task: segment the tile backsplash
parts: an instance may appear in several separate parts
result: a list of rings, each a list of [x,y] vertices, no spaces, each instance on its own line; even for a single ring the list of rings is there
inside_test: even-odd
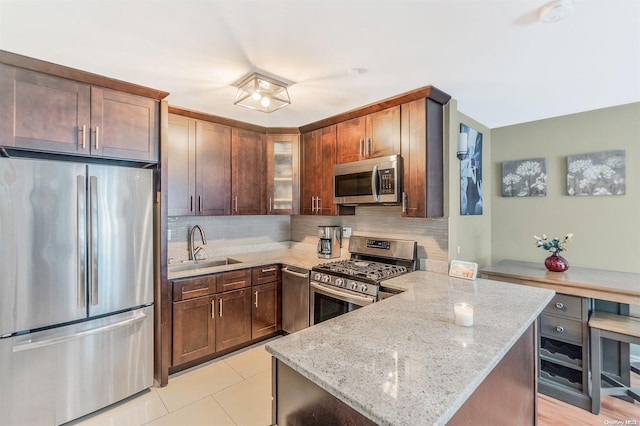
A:
[[[352,228],[353,235],[362,235],[416,240],[418,244],[418,255],[421,269],[446,271],[448,259],[448,218],[427,219],[419,218],[405,218],[400,215],[400,206],[357,206],[355,216],[188,216],[168,218],[168,229],[171,233],[171,239],[168,244],[169,263],[173,263],[188,259],[187,239],[190,229],[196,224],[200,225],[205,232],[208,244],[203,246],[196,232],[196,244],[203,247],[203,253],[208,259],[229,256],[235,254],[283,248],[288,248],[290,242],[317,243],[317,226],[338,225]],[[348,251],[348,239],[343,242],[343,251]]]
[[[200,225],[206,236],[207,242],[206,246],[201,244],[199,233],[197,231],[195,237],[196,244],[203,247],[203,253],[206,258],[217,258],[239,253],[253,252],[288,247],[290,240],[290,217],[277,215],[269,216],[181,216],[168,218],[168,230],[171,234],[171,239],[168,243],[168,250],[169,264],[188,259],[188,249],[187,244],[189,232],[194,225]]]

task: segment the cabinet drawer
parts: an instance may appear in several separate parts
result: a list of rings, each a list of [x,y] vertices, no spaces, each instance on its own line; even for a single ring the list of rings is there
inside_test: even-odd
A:
[[[258,285],[273,282],[281,280],[281,268],[279,264],[272,264],[260,267],[252,268],[252,285]]]
[[[577,296],[572,296],[561,294],[556,294],[552,300],[543,311],[546,313],[578,319],[582,319],[582,298]]]
[[[202,277],[177,280],[173,280],[173,301],[177,301],[191,299],[212,294],[216,292],[216,274]]]
[[[241,270],[231,271],[219,274],[217,280],[217,292],[219,293],[242,288],[247,287],[251,285],[251,269],[243,269]]]
[[[578,345],[582,345],[582,327],[583,323],[580,321],[574,320],[552,315],[542,314],[540,317],[540,331],[541,335],[562,341],[575,343]]]

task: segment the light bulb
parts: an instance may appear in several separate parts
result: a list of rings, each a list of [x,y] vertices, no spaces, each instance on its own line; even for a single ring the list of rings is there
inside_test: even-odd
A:
[[[256,91],[252,94],[252,98],[257,101],[261,99],[262,97],[258,91]]]
[[[263,97],[260,101],[261,105],[266,108],[269,107],[271,101],[270,100],[268,97]]]

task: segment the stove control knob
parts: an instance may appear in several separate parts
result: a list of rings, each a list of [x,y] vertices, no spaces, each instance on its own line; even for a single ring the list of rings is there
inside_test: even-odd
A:
[[[362,284],[360,287],[360,291],[364,293],[366,293],[368,288],[366,284]]]
[[[353,290],[357,290],[358,284],[358,283],[354,281],[352,282],[351,283],[351,289]]]
[[[317,281],[321,281],[322,274],[318,273],[315,273],[313,279]]]
[[[342,287],[344,284],[344,280],[341,278],[337,278],[339,279],[336,279],[334,284],[337,286]]]
[[[330,282],[330,276],[328,275],[322,275],[322,282],[326,283]]]

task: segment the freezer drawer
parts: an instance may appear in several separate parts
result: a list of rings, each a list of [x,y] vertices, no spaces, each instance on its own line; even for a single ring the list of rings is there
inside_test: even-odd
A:
[[[153,306],[68,326],[0,340],[0,408],[2,426],[23,425],[57,425],[90,413],[150,387],[153,383]]]

